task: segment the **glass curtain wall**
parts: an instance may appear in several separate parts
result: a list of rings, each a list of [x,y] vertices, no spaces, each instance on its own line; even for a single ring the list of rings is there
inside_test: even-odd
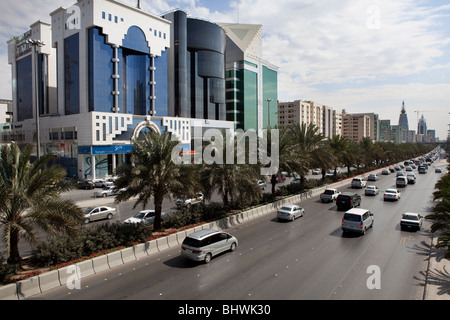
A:
[[[79,80],[79,35],[78,33],[64,39],[64,80],[65,102],[65,113],[66,115],[79,113],[80,109],[80,105],[79,95],[80,91]]]
[[[16,62],[17,96],[17,120],[20,121],[33,118],[32,101],[33,94],[32,93],[33,82],[32,73],[32,55],[27,56]]]

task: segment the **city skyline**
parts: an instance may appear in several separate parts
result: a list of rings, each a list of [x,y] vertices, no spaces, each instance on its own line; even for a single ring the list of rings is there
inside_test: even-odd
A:
[[[142,10],[158,15],[176,8],[184,9],[190,16],[216,22],[261,24],[263,29],[263,46],[264,58],[279,66],[278,95],[280,101],[288,101],[297,99],[317,101],[338,110],[345,109],[350,113],[369,112],[379,113],[381,119],[391,119],[391,124],[397,124],[403,100],[409,119],[409,128],[417,130],[417,121],[423,114],[429,128],[436,130],[436,135],[441,139],[446,139],[449,121],[450,93],[450,30],[449,25],[450,5],[440,1],[424,1],[417,3],[408,0],[394,3],[387,1],[334,2],[330,1],[319,2],[284,0],[275,3],[264,0],[240,1],[155,1],[141,0]],[[30,24],[38,20],[50,22],[49,13],[61,6],[68,7],[77,2],[73,0],[44,0],[37,9],[32,6],[31,1],[22,1],[6,8],[2,13],[0,39],[4,45],[0,47],[0,69],[4,76],[0,81],[0,98],[11,99],[11,68],[7,61],[7,41],[14,36],[27,31]],[[138,0],[122,0],[128,4],[136,7]]]

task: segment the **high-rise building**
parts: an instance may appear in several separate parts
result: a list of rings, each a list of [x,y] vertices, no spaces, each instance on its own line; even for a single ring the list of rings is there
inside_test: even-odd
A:
[[[379,140],[380,141],[385,142],[389,142],[390,140],[390,129],[391,125],[390,124],[390,120],[380,120]]]
[[[417,137],[417,141],[419,142],[423,142],[427,141],[427,124],[423,114],[422,115],[418,122]]]
[[[253,129],[261,133],[261,129],[265,128],[268,126],[274,127],[277,123],[277,109],[278,95],[277,91],[278,67],[262,59],[262,25],[218,23],[226,31],[226,51],[225,55],[227,120],[235,122],[236,128],[240,128],[245,130]]]
[[[402,109],[399,117],[399,121],[398,126],[399,124],[400,128],[406,131],[410,130],[409,129],[408,119],[405,108],[405,104],[403,100],[402,107]]]

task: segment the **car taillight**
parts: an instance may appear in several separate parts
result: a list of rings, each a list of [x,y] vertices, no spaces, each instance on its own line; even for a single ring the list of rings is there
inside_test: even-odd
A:
[[[363,223],[361,222],[360,227],[362,230],[363,227]]]
[[[350,205],[352,205],[352,200],[350,200]]]
[[[192,250],[192,253],[196,253],[197,254],[202,252],[202,250]]]

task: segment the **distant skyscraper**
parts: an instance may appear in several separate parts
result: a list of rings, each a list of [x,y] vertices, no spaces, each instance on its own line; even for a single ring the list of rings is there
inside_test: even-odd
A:
[[[405,104],[403,100],[401,113],[399,119],[399,127],[403,130],[408,131],[409,129],[408,120],[405,108]]]
[[[422,116],[419,120],[417,134],[419,135],[423,135],[425,138],[427,134],[427,126],[426,121],[423,115]]]

